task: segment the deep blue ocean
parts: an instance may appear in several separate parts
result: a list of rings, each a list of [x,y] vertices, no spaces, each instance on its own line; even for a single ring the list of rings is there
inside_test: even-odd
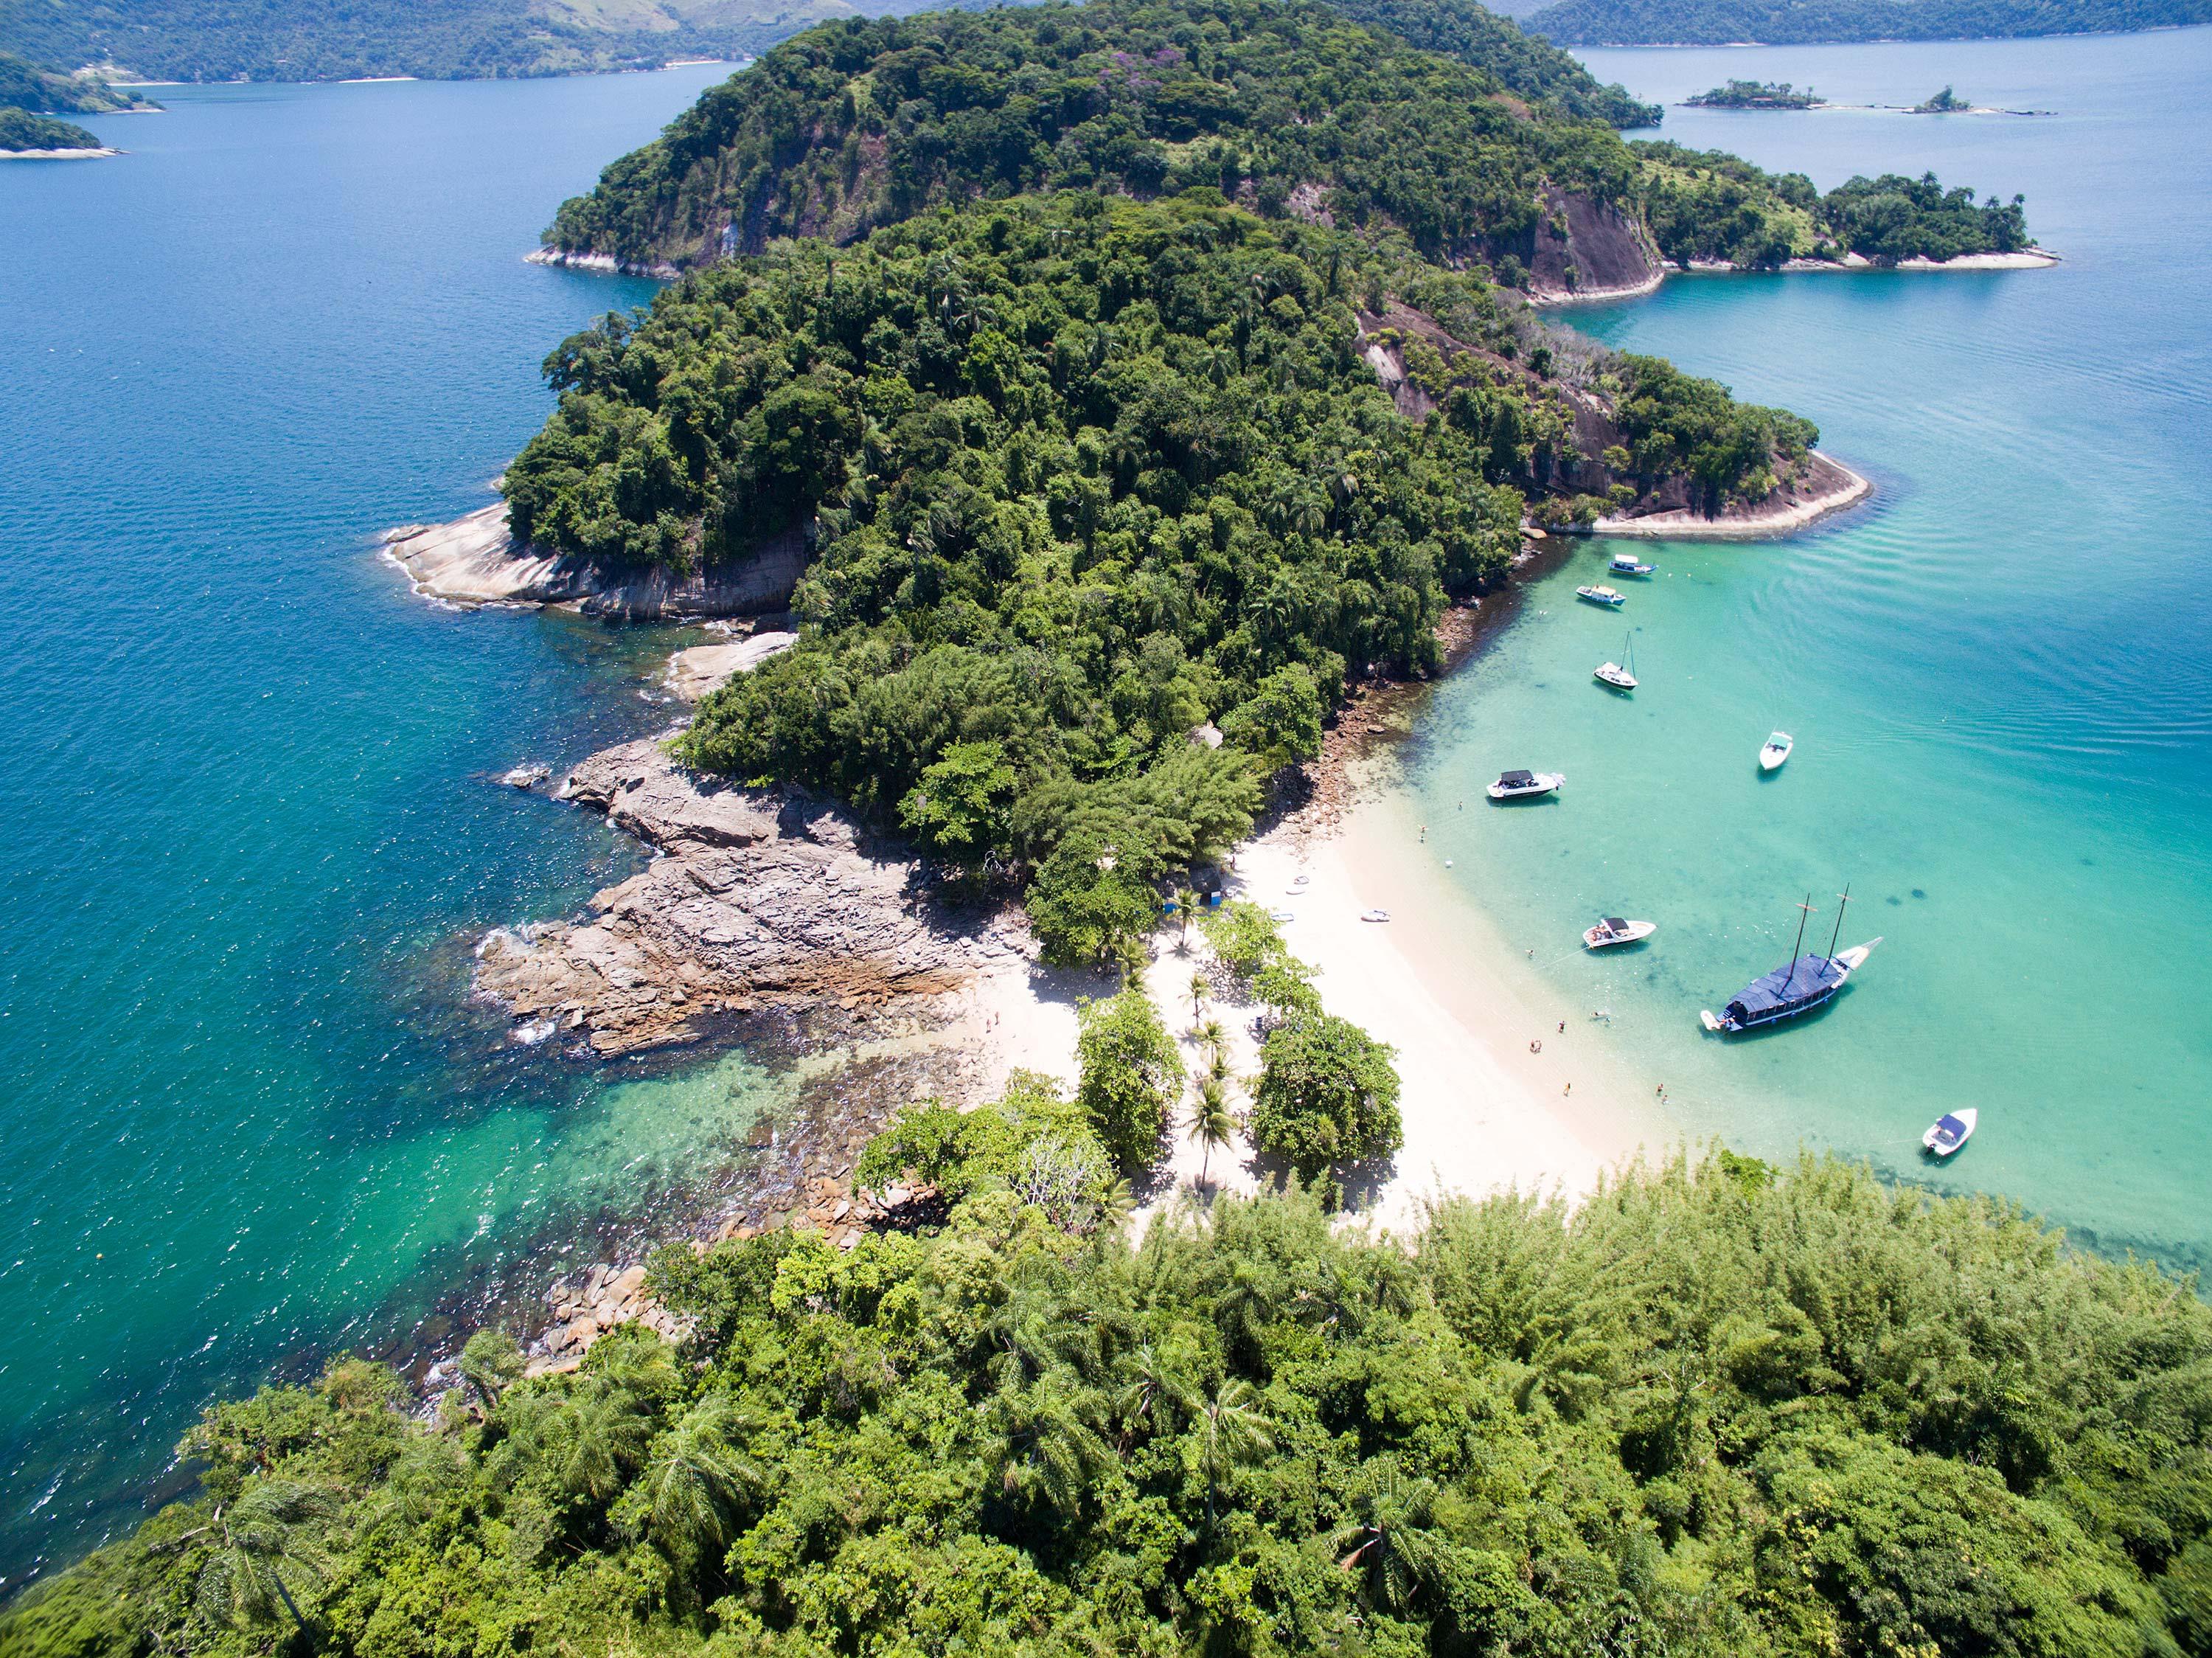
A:
[[[92,119],[122,159],[0,166],[0,546],[11,616],[0,677],[8,741],[0,787],[0,1570],[8,1582],[135,1515],[201,1405],[349,1344],[380,1350],[435,1303],[533,1239],[572,1238],[745,1123],[766,1082],[741,1059],[656,1080],[513,1053],[465,1001],[469,942],[486,925],[572,911],[624,856],[592,816],[486,781],[521,759],[560,764],[661,719],[637,693],[669,642],[558,614],[442,612],[415,598],[373,546],[379,529],[469,510],[550,406],[537,368],[560,338],[650,287],[522,263],[556,206],[728,71],[704,67],[652,75],[489,83],[161,89],[169,113]]]
[[[661,718],[641,693],[672,639],[550,613],[453,613],[419,602],[374,552],[376,531],[470,509],[550,406],[536,368],[559,338],[647,286],[522,264],[556,206],[725,71],[538,82],[163,90],[168,114],[92,118],[118,161],[0,166],[0,534],[15,627],[0,671],[11,743],[0,777],[0,1588],[84,1546],[179,1484],[169,1449],[204,1404],[349,1346],[383,1352],[528,1250],[572,1244],[717,1155],[787,1083],[739,1056],[664,1071],[581,1070],[509,1048],[465,997],[469,944],[485,926],[569,911],[627,856],[594,819],[487,780],[523,759],[559,765]],[[2212,616],[2206,474],[2212,31],[2109,40],[1779,52],[1592,53],[1601,73],[1669,101],[1731,74],[1814,82],[1832,95],[1910,103],[1936,89],[2059,111],[2051,120],[1668,114],[1668,135],[1838,180],[1887,167],[2028,194],[2031,224],[2068,263],[2023,276],[1687,280],[1582,325],[1805,412],[1881,487],[1875,506],[1802,540],[1759,548],[1672,549],[1620,619],[1565,600],[1603,549],[1589,548],[1435,704],[1410,786],[1438,794],[1505,764],[1562,765],[1574,781],[1559,812],[1473,819],[1455,874],[1516,942],[1565,936],[1615,905],[1665,924],[1636,964],[1543,966],[1614,1009],[1613,1040],[1669,1076],[1678,1131],[1772,1152],[1831,1144],[1917,1176],[1905,1149],[1940,1102],[1980,1102],[1984,1129],[1946,1182],[2016,1193],[2102,1241],[2198,1259],[2207,1246],[2212,978],[2196,940],[2212,856]],[[1843,1007],[1804,1033],[1723,1052],[1697,1038],[1693,1013],[1772,963],[1796,898],[1851,881],[1885,945]],[[1628,626],[1650,690],[1618,706],[1586,679]],[[1765,791],[1747,774],[1771,725],[1795,728],[1801,753]]]

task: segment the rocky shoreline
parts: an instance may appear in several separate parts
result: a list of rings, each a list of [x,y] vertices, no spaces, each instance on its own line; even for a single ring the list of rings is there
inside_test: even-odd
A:
[[[406,575],[418,596],[458,607],[573,605],[586,613],[641,620],[767,616],[785,612],[807,560],[804,538],[794,532],[769,539],[743,558],[690,572],[608,566],[516,541],[510,529],[503,500],[444,523],[401,526],[380,537],[383,555]]]
[[[1790,533],[1861,502],[1873,493],[1870,481],[1826,453],[1810,450],[1804,472],[1757,503],[1733,503],[1715,518],[1684,508],[1633,516],[1602,517],[1592,526],[1590,533],[1654,539],[1728,540],[1763,539]]]
[[[602,1058],[697,1041],[738,1016],[767,1006],[829,1003],[847,1013],[941,999],[959,992],[987,966],[1024,959],[1025,932],[1015,917],[951,904],[925,864],[903,845],[872,832],[840,807],[794,787],[747,789],[706,777],[679,765],[659,736],[617,746],[586,759],[559,787],[559,796],[601,811],[654,854],[646,870],[593,896],[588,917],[492,931],[477,948],[475,991],[507,1011],[516,1039],[531,1044],[558,1037]]]

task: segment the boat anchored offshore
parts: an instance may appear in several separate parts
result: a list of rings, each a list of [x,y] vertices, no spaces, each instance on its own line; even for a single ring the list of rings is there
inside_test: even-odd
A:
[[[1707,1031],[1734,1035],[1767,1027],[1826,1006],[1881,942],[1880,937],[1839,952],[1834,948],[1849,896],[1847,888],[1842,898],[1828,955],[1800,954],[1806,917],[1813,911],[1808,900],[1801,905],[1800,930],[1790,962],[1755,979],[1728,1003],[1720,1014],[1701,1009],[1700,1021]]]
[[[1608,574],[1637,576],[1644,576],[1654,573],[1655,566],[1638,560],[1634,554],[1627,552],[1616,552],[1612,558],[1608,566]]]
[[[1612,608],[1620,608],[1625,602],[1625,596],[1611,587],[1600,585],[1585,585],[1577,588],[1577,595],[1584,600]]]
[[[1632,642],[1625,637],[1624,654],[1629,661],[1626,667],[1609,660],[1593,670],[1595,679],[1609,686],[1624,692],[1632,692],[1639,684],[1633,672]]]
[[[1794,749],[1794,737],[1784,731],[1774,730],[1759,750],[1759,763],[1762,771],[1771,772],[1780,768],[1790,758]]]
[[[1956,1153],[1973,1133],[1978,1119],[1977,1109],[1967,1107],[1943,1116],[1927,1130],[1923,1138],[1923,1146],[1939,1159],[1946,1159]]]
[[[1553,793],[1564,785],[1565,774],[1536,772],[1522,770],[1504,771],[1486,791],[1491,801],[1505,801],[1534,797]]]
[[[1592,950],[1638,942],[1656,933],[1656,923],[1647,920],[1606,917],[1585,930],[1582,936],[1585,946]]]

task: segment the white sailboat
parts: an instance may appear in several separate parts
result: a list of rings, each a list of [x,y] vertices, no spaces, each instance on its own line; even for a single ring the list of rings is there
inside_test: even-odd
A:
[[[1633,672],[1632,641],[1625,637],[1624,654],[1628,659],[1627,666],[1607,661],[1594,669],[1594,677],[1601,682],[1617,690],[1632,692],[1639,683]]]

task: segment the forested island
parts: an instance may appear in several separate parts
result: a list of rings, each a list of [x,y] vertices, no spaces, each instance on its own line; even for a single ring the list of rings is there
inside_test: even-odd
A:
[[[82,127],[49,117],[33,113],[20,108],[0,107],[0,152],[16,153],[42,151],[96,151],[101,148],[99,137]]]
[[[1789,44],[2025,37],[2184,27],[2212,21],[2212,0],[1557,0],[1525,19],[1525,27],[1567,46]]]
[[[905,838],[927,902],[1018,904],[1039,954],[1107,991],[1079,1012],[1068,1087],[1024,1072],[980,1100],[915,1100],[859,1152],[845,1208],[658,1252],[643,1283],[659,1326],[616,1320],[578,1357],[527,1364],[512,1334],[478,1331],[427,1405],[388,1369],[341,1356],[314,1381],[212,1407],[180,1449],[200,1488],[0,1613],[0,1658],[251,1655],[1194,1653],[2164,1654],[2212,1650],[2212,1318],[2185,1281],[2087,1258],[2002,1204],[1923,1198],[1826,1161],[1778,1169],[1724,1153],[1626,1173],[1583,1203],[1451,1199],[1402,1239],[1340,1222],[1349,1176],[1401,1143],[1393,1053],[1328,1008],[1263,908],[1231,902],[1197,928],[1261,1032],[1249,1077],[1229,1075],[1225,1033],[1194,1026],[1210,1067],[1191,1075],[1142,974],[1210,864],[1287,801],[1354,694],[1440,668],[1447,609],[1496,585],[1522,553],[1524,522],[1757,510],[1826,463],[1810,421],[1548,325],[1531,303],[1697,260],[1941,257],[2021,247],[2024,210],[1893,176],[1818,191],[1724,155],[1623,141],[1616,90],[1457,13],[1429,20],[1454,55],[1425,52],[1308,0],[1106,3],[823,26],[771,52],[561,210],[550,248],[675,273],[651,305],[563,341],[544,363],[558,405],[501,481],[515,546],[590,568],[684,576],[797,549],[792,637],[706,697],[675,745],[684,855],[655,858],[693,905],[792,808],[825,869],[847,823]],[[1224,1146],[1241,1083],[1246,1138],[1285,1190],[1129,1216],[1178,1135]]]
[[[1761,82],[1732,79],[1723,85],[1683,101],[1688,107],[1733,109],[1808,109],[1820,107],[1824,102],[1809,85],[1801,89],[1788,82]]]

